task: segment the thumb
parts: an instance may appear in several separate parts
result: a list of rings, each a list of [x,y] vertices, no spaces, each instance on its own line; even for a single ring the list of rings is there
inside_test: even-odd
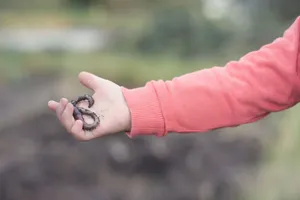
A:
[[[98,78],[96,75],[86,72],[80,72],[78,78],[79,76],[79,81],[86,87],[94,91],[96,91],[100,86],[99,76]]]

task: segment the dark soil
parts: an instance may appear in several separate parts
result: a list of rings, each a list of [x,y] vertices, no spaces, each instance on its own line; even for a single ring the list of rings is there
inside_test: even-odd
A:
[[[244,186],[245,176],[249,178],[260,160],[262,152],[261,142],[254,137],[235,137],[230,139],[222,137],[225,133],[222,129],[204,134],[171,134],[167,137],[161,138],[147,136],[129,139],[124,133],[87,142],[78,142],[62,128],[53,113],[40,109],[46,107],[46,100],[55,96],[55,89],[59,86],[47,87],[53,83],[57,82],[54,76],[47,75],[41,78],[30,77],[30,81],[1,90],[2,98],[7,100],[0,105],[0,111],[8,111],[1,114],[0,149],[0,200],[120,200],[236,200],[241,199],[241,190]],[[40,108],[38,112],[33,112],[34,108]],[[24,108],[28,109],[21,112]]]
[[[171,135],[164,138],[149,137],[130,139],[125,135],[121,134],[87,142],[79,142],[65,132],[52,113],[46,111],[39,116],[26,120],[19,124],[3,130],[0,134],[0,200],[63,200],[67,199],[78,200],[100,199],[105,200],[192,200],[196,199],[207,200],[231,200],[240,199],[241,186],[236,177],[242,172],[250,172],[260,160],[261,146],[259,142],[254,139],[239,138],[231,140],[221,139],[218,131],[205,134]]]

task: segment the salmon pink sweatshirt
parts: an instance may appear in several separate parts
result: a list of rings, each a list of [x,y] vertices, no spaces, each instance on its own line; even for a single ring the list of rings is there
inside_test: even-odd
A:
[[[271,43],[260,48],[259,50],[251,52],[242,57],[239,61],[232,61],[221,67],[216,66],[209,69],[204,69],[175,78],[169,81],[150,81],[143,87],[132,89],[122,88],[124,96],[126,100],[131,113],[131,130],[127,133],[130,138],[139,135],[149,135],[164,136],[168,133],[173,132],[181,133],[204,132],[223,127],[232,127],[248,123],[254,122],[266,116],[271,112],[277,112],[291,107],[298,103],[300,99],[300,81],[299,77],[300,59],[300,16],[295,21],[285,32],[282,37],[278,38]]]

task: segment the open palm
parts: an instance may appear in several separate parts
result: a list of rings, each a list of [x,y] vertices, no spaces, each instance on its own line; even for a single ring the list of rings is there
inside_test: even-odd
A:
[[[79,73],[79,79],[82,84],[86,87],[94,92],[93,97],[95,101],[94,105],[90,109],[85,102],[79,104],[80,107],[87,108],[94,112],[98,115],[100,119],[100,123],[98,127],[90,132],[82,130],[83,122],[79,120],[75,120],[73,117],[73,106],[66,98],[62,98],[59,102],[53,101],[48,101],[48,106],[51,110],[55,112],[59,120],[69,133],[73,134],[77,139],[82,140],[89,140],[106,135],[120,132],[125,131],[129,131],[130,127],[130,112],[123,96],[122,91],[120,86],[108,80],[103,79],[94,75],[90,73],[84,72]],[[88,124],[90,122],[87,120]]]

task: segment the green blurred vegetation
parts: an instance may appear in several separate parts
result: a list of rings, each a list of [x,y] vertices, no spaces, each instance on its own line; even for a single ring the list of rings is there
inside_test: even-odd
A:
[[[221,18],[213,19],[204,15],[205,4],[209,1],[202,1],[190,0],[186,1],[164,0],[159,1],[141,0],[48,0],[12,0],[8,1],[0,0],[0,28],[7,27],[58,27],[90,26],[112,31],[117,33],[117,37],[104,51],[86,54],[79,54],[67,52],[51,52],[25,53],[6,51],[0,51],[0,59],[1,81],[18,81],[25,78],[29,73],[42,73],[53,70],[61,70],[68,76],[76,76],[79,71],[86,70],[121,84],[132,86],[142,86],[147,80],[160,79],[170,79],[176,76],[217,65],[223,66],[227,61],[238,58],[249,51],[254,50],[280,36],[283,32],[300,13],[300,1],[294,0],[262,0],[258,1],[244,0],[237,0],[229,2],[231,11]],[[300,198],[299,188],[300,172],[299,164],[300,128],[298,124],[299,108],[292,108],[283,122],[278,124],[280,135],[276,144],[272,144],[266,154],[266,163],[262,166],[261,174],[258,178],[257,190],[249,192],[256,196],[249,199],[274,200],[292,200]]]
[[[294,200],[299,199],[300,195],[299,187],[300,183],[300,161],[299,157],[300,147],[300,139],[299,132],[300,128],[299,121],[300,106],[298,105],[284,112],[283,119],[278,124],[278,132],[279,134],[275,141],[269,142],[268,147],[265,153],[265,161],[261,164],[260,169],[255,181],[255,184],[251,185],[251,188],[248,188],[248,199],[255,200]]]
[[[14,81],[20,81],[30,75],[30,73],[47,73],[54,70],[58,70],[62,72],[67,76],[77,77],[77,74],[81,71],[88,71],[121,84],[132,86],[142,85],[147,81],[161,79],[171,79],[176,76],[202,69],[211,67],[216,63],[222,63],[222,60],[217,58],[213,59],[207,59],[184,61],[174,57],[156,57],[155,59],[152,57],[144,57],[127,54],[118,55],[110,53],[81,54],[75,53],[65,53],[61,55],[53,54],[55,55],[40,53],[42,54],[10,53],[2,53],[0,56],[0,63],[1,67],[0,72],[1,80]],[[86,63],[90,63],[87,67]]]

